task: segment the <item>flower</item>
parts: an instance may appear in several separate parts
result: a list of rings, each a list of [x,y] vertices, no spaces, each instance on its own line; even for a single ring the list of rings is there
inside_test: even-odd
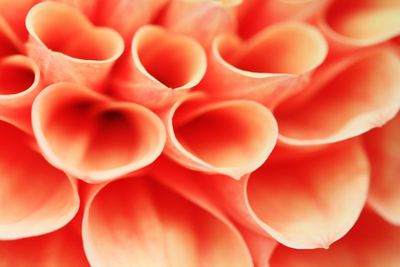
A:
[[[396,250],[400,245],[400,112],[400,2],[372,0],[229,0],[73,0],[0,0],[0,266],[264,266],[279,267],[304,266],[399,266],[400,258]]]

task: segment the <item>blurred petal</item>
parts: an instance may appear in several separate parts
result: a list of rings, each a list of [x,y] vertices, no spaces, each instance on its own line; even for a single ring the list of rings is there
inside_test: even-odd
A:
[[[365,50],[344,58],[340,58],[334,62],[325,66],[315,73],[314,78],[309,86],[301,92],[279,106],[275,113],[280,129],[280,141],[286,144],[300,146],[325,144],[344,140],[361,134],[371,129],[384,124],[396,114],[400,107],[400,59],[394,50],[389,47],[380,47],[375,49]]]
[[[199,83],[205,73],[206,67],[206,56],[202,47],[192,38],[182,35],[170,33],[158,26],[147,25],[137,31],[132,41],[132,58],[128,58],[125,63],[120,66],[118,76],[114,85],[114,93],[126,100],[133,101],[151,108],[159,108],[172,103],[182,94]]]
[[[272,114],[267,108],[256,102],[244,100],[236,100],[216,102],[207,102],[203,97],[196,94],[193,94],[176,102],[162,117],[167,130],[167,140],[166,153],[174,160],[187,167],[205,172],[225,174],[235,179],[253,171],[263,164],[270,154],[276,143],[278,131],[275,119]]]
[[[15,34],[9,25],[1,15],[0,16],[0,59],[7,56],[16,54],[20,53],[23,49],[23,44]]]
[[[321,34],[314,27],[298,22],[285,22],[287,23],[276,24],[259,33],[249,41],[243,42],[234,35],[221,35],[214,40],[206,75],[199,87],[211,95],[223,98],[239,98],[254,99],[263,103],[270,107],[275,105],[283,99],[297,91],[316,67],[320,65],[325,58],[327,51],[327,45]]]
[[[371,184],[369,195],[369,203],[375,210],[379,214],[389,222],[394,224],[400,226],[400,114],[398,113],[396,117],[381,128],[378,128],[364,135],[364,140],[370,160],[372,169]]]
[[[88,182],[99,182],[117,177],[137,170],[149,164],[156,159],[163,149],[165,142],[165,130],[160,119],[153,113],[144,107],[133,103],[121,102],[114,102],[107,98],[80,85],[69,83],[58,83],[45,88],[35,100],[32,110],[33,129],[38,143],[48,161],[57,167],[71,174]]]
[[[41,236],[9,241],[0,241],[0,265],[3,267],[27,266],[36,267],[73,266],[80,267],[89,266],[83,251],[82,241],[80,233],[79,233],[69,225],[55,232]]]
[[[50,2],[45,2],[36,5],[30,11],[26,19],[26,25],[30,35],[27,45],[28,55],[37,62],[41,70],[46,83],[63,82],[75,82],[96,89],[100,89],[103,85],[105,79],[114,63],[120,56],[124,49],[124,45],[123,40],[117,32],[108,28],[95,27],[89,22],[87,18],[77,10],[65,4]]]
[[[34,236],[47,233],[56,230],[68,223],[75,215],[79,207],[79,199],[75,182],[62,172],[54,168],[46,162],[44,158],[31,146],[32,140],[27,135],[10,124],[0,120],[0,171],[2,179],[0,181],[0,239],[7,240]],[[0,255],[0,262],[4,258]]]
[[[393,267],[399,266],[400,256],[398,249],[400,246],[400,228],[388,224],[370,211],[365,210],[353,229],[345,237],[334,244],[327,250],[317,249],[319,250],[295,250],[279,246],[274,253],[270,262],[270,267],[335,267],[339,266],[354,267],[374,267],[378,266]]]
[[[231,225],[225,223],[181,197],[153,182],[147,177],[133,177],[112,182],[100,189],[89,202],[85,212],[83,224],[83,237],[85,250],[91,264],[97,266],[221,266],[252,266],[251,258],[243,240],[235,228]]]

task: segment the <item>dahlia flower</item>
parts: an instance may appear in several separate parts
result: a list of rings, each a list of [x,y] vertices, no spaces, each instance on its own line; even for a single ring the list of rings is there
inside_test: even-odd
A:
[[[0,0],[0,266],[22,266],[187,267],[191,266],[262,267],[400,267],[400,52],[400,0],[179,0]]]

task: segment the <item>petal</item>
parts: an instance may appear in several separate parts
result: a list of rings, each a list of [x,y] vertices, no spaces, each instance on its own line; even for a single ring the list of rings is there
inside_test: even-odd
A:
[[[400,226],[400,138],[400,114],[398,113],[396,117],[381,128],[377,128],[364,135],[364,140],[370,160],[372,169],[371,184],[369,195],[369,203],[375,210],[375,211],[389,222],[394,224]]]
[[[69,225],[55,232],[41,236],[9,241],[0,241],[0,265],[4,267],[19,266],[45,267],[62,266],[78,266],[80,267],[89,266],[83,251],[82,241],[80,233],[70,225]]]
[[[111,68],[116,60],[120,57],[124,49],[124,45],[123,40],[119,34],[113,30],[108,28],[94,27],[82,13],[75,9],[67,5],[53,2],[46,2],[35,5],[29,12],[26,19],[26,26],[30,35],[27,45],[27,49],[28,55],[36,61],[40,68],[47,83],[62,82],[66,81],[79,83],[96,89],[100,89]],[[68,21],[67,25],[64,21]]]
[[[103,187],[90,199],[84,215],[83,230],[84,248],[91,264],[97,266],[111,266],[118,265],[143,266],[252,266],[251,259],[244,242],[235,228],[220,221],[215,217],[181,197],[153,182],[147,177],[134,177],[118,180]]]
[[[343,140],[359,135],[375,127],[383,125],[395,115],[400,107],[400,75],[400,59],[394,50],[389,47],[382,47],[370,50],[365,50],[345,58],[341,58],[319,70],[311,82],[310,86],[281,105],[275,112],[280,130],[280,141],[290,145],[300,146],[326,144]]]
[[[208,48],[211,44],[213,38],[219,34],[229,32],[234,32],[236,28],[236,7],[242,3],[242,0],[231,0],[217,1],[211,0],[199,1],[195,1],[175,0],[177,1],[172,1],[164,13],[161,23],[162,25],[172,31],[191,36],[201,43],[204,47]]]
[[[6,122],[0,121],[0,172],[2,176],[0,183],[0,239],[7,240],[34,236],[47,233],[60,228],[70,221],[76,213],[79,207],[79,199],[75,182],[62,172],[54,168],[46,162],[44,158],[31,146],[32,140],[24,133]]]
[[[20,53],[23,49],[23,45],[22,43],[13,31],[9,25],[1,15],[0,16],[0,59],[7,56]]]
[[[158,26],[154,26],[148,25],[141,28],[137,31],[132,41],[132,58],[127,58],[126,63],[120,66],[114,86],[114,93],[125,100],[133,101],[151,108],[159,108],[172,103],[183,93],[198,84],[204,75],[206,68],[206,56],[202,47],[193,39],[183,35],[170,33]]]
[[[283,99],[297,91],[308,78],[312,71],[323,62],[327,53],[327,45],[321,34],[313,27],[304,23],[296,22],[286,22],[270,26],[247,42],[243,42],[233,35],[221,35],[214,40],[208,68],[204,79],[199,87],[214,96],[225,98],[241,98],[252,99],[262,102],[270,107],[275,105]]]
[[[218,173],[228,175],[235,179],[253,171],[263,164],[276,144],[278,129],[273,115],[267,108],[256,102],[244,100],[236,100],[216,102],[208,102],[195,93],[175,103],[163,116],[168,136],[166,150],[168,156],[183,165],[193,169],[211,173]]]
[[[72,175],[91,183],[117,178],[122,175],[138,170],[148,165],[158,157],[165,145],[165,130],[160,119],[153,113],[144,107],[133,103],[121,102],[114,102],[104,96],[94,92],[80,85],[69,83],[58,83],[45,88],[35,100],[32,109],[32,119],[34,134],[42,151],[50,163]]]
[[[279,246],[274,253],[270,261],[270,267],[315,267],[319,266],[334,267],[340,266],[353,267],[374,267],[378,266],[393,267],[397,267],[400,261],[400,256],[397,250],[400,245],[400,228],[388,224],[370,211],[364,211],[356,225],[345,237],[334,244],[327,250],[317,249],[319,250],[295,250]]]

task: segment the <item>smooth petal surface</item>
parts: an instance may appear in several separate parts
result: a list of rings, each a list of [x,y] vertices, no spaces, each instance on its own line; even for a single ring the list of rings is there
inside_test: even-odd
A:
[[[369,203],[375,210],[379,214],[389,222],[400,226],[400,114],[397,114],[397,116],[382,127],[375,129],[364,135],[364,142],[370,159],[372,171],[370,192],[369,195]]]
[[[1,175],[0,184],[0,239],[7,240],[34,236],[47,233],[56,230],[68,223],[75,215],[79,207],[79,199],[75,182],[62,172],[56,169],[46,162],[44,158],[32,147],[32,140],[27,135],[10,124],[0,120],[0,171]],[[0,256],[0,264],[4,258]]]
[[[382,125],[395,116],[400,107],[400,59],[395,50],[390,47],[381,47],[374,49],[361,51],[348,57],[341,58],[319,70],[315,75],[310,86],[278,107],[274,114],[278,121],[280,132],[280,141],[290,145],[301,146],[325,144],[344,140],[361,134],[371,129]]]
[[[23,49],[23,45],[4,18],[0,15],[0,59],[4,57],[20,53]]]
[[[120,57],[124,49],[124,43],[122,37],[115,31],[109,28],[94,27],[85,16],[76,9],[64,4],[52,2],[45,2],[36,5],[30,10],[26,18],[26,26],[30,35],[27,45],[27,51],[29,56],[36,61],[40,68],[46,83],[63,82],[74,82],[88,86],[94,89],[102,89],[103,83],[115,61]]]
[[[69,225],[55,232],[41,236],[9,241],[0,241],[0,265],[3,267],[25,266],[38,267],[71,266],[84,267],[89,265],[84,254],[80,232]]]
[[[193,1],[183,0],[175,0],[168,6],[161,21],[162,25],[172,31],[191,36],[201,43],[204,47],[208,48],[211,44],[214,37],[220,34],[228,32],[234,32],[236,29],[236,7],[242,3],[242,0],[226,0],[222,1],[208,0]]]
[[[209,102],[197,94],[193,94],[181,99],[173,105],[171,109],[162,115],[167,131],[167,145],[165,151],[169,157],[187,167],[204,172],[225,174],[235,179],[253,171],[263,164],[270,154],[276,143],[278,131],[275,119],[272,114],[267,108],[256,102],[244,100],[236,100],[216,102]]]
[[[294,250],[280,246],[275,251],[270,261],[270,267],[335,267],[339,266],[354,267],[374,267],[378,266],[393,267],[398,267],[400,260],[400,256],[397,249],[400,245],[400,228],[388,224],[371,211],[365,210],[353,229],[345,237],[334,244],[327,250],[317,249],[319,250]]]
[[[204,79],[199,86],[201,89],[214,96],[224,98],[239,98],[252,99],[262,102],[271,108],[288,96],[300,89],[307,80],[312,71],[323,62],[327,53],[327,45],[321,34],[313,27],[304,23],[296,22],[284,22],[267,28],[246,42],[242,42],[239,38],[233,35],[221,35],[214,40],[208,68]]]
[[[35,100],[32,110],[32,120],[34,133],[38,143],[47,160],[55,166],[79,178],[91,183],[105,181],[135,171],[148,165],[158,157],[165,145],[165,130],[160,119],[148,109],[137,104],[124,102],[114,102],[107,98],[80,85],[69,83],[58,83],[45,88]]]
[[[183,35],[170,33],[158,26],[154,26],[148,25],[141,28],[137,31],[132,41],[132,47],[131,54],[132,58],[128,58],[125,63],[120,66],[116,80],[114,84],[114,93],[118,96],[126,100],[133,101],[151,108],[160,108],[173,103],[180,96],[199,83],[203,76],[207,66],[205,53],[202,47],[193,39]],[[173,75],[170,73],[173,69]]]
[[[83,224],[83,237],[85,250],[91,264],[95,266],[214,266],[236,266],[241,267],[252,266],[251,258],[243,240],[235,228],[220,221],[212,215],[165,188],[151,181],[149,177],[133,177],[112,182],[101,189],[89,202],[85,212]]]

